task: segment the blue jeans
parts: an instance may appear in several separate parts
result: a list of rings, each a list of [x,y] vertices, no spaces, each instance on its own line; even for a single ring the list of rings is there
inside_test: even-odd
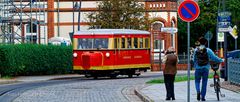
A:
[[[204,69],[196,69],[195,72],[195,86],[197,93],[201,93],[201,98],[204,99],[205,99],[206,92],[207,88],[207,84],[208,80],[209,70],[206,68],[202,68]],[[202,83],[201,92],[200,89],[200,82],[202,78]]]

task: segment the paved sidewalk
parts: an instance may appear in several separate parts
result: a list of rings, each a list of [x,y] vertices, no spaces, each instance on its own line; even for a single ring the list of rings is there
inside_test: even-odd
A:
[[[61,79],[74,78],[83,77],[83,75],[75,74],[68,74],[64,75],[50,75],[34,76],[22,76],[16,77],[12,79],[1,79],[0,77],[0,84],[6,84],[20,82],[28,82],[41,81],[52,80],[57,79]]]
[[[166,91],[165,86],[164,84],[151,84],[139,90],[140,89],[136,89],[136,91],[137,95],[141,97],[145,102],[165,102],[166,95]],[[187,102],[187,82],[175,82],[175,97],[177,99],[173,102]],[[238,93],[231,91],[223,89],[221,89],[221,91],[224,95],[225,93],[225,97],[220,97],[220,101],[223,102],[239,102],[240,100],[240,93]],[[215,92],[213,87],[210,87],[210,84],[214,82],[210,79],[209,78],[208,85],[206,98],[206,102],[218,102],[216,96]],[[197,96],[196,94],[194,81],[190,81],[190,101],[193,102],[197,102],[196,97]]]

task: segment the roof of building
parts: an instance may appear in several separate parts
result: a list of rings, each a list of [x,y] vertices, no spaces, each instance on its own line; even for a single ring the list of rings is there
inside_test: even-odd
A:
[[[117,34],[150,34],[150,32],[142,30],[125,29],[90,29],[88,30],[82,30],[77,32],[76,31],[74,35],[87,35],[91,34],[95,35],[98,34],[100,35],[105,34],[103,35],[110,34],[108,35]]]

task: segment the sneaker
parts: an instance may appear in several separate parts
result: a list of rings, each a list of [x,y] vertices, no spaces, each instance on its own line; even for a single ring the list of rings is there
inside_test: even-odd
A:
[[[200,93],[197,93],[197,100],[200,101]]]
[[[167,97],[166,100],[170,100],[170,97]]]
[[[206,101],[206,99],[204,98],[202,98],[201,101]]]

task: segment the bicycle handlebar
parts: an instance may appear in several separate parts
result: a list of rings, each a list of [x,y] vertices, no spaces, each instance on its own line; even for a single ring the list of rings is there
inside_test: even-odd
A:
[[[215,71],[217,71],[219,68],[220,63],[212,63],[210,64],[212,69]]]

